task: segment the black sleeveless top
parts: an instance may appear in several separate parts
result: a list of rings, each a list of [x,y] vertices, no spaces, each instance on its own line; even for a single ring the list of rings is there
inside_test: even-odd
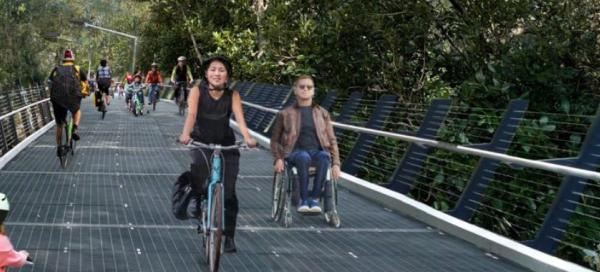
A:
[[[192,134],[192,138],[196,141],[208,144],[232,145],[235,144],[235,136],[233,131],[229,124],[229,120],[232,113],[232,90],[226,89],[221,97],[217,101],[209,95],[208,87],[204,84],[199,84],[200,94],[200,102],[198,105],[196,120]]]

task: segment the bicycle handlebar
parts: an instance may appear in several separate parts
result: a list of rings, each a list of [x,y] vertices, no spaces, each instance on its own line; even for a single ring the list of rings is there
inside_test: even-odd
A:
[[[191,142],[185,146],[192,148],[191,149],[205,148],[215,150],[228,150],[244,148],[249,148],[249,147],[246,143],[241,141],[237,142],[233,145],[228,146],[224,146],[216,144],[206,144],[201,142],[195,141],[192,140]]]

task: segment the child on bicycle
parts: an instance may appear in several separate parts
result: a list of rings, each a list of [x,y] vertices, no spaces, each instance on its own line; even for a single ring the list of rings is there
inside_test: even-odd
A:
[[[196,83],[190,92],[188,99],[189,111],[185,121],[183,130],[179,138],[181,143],[186,144],[193,140],[208,144],[219,144],[225,146],[235,145],[235,135],[228,122],[232,113],[239,125],[241,133],[246,143],[251,147],[255,146],[256,142],[249,134],[245,121],[239,91],[229,88],[228,80],[232,72],[231,62],[222,57],[214,57],[205,61],[203,65],[204,71],[204,81]],[[224,252],[236,252],[234,238],[238,208],[238,201],[235,188],[237,176],[239,171],[239,162],[240,154],[238,149],[223,151],[224,163],[224,182],[225,199],[224,203],[225,211],[225,226],[224,230],[225,240]],[[191,154],[193,162],[191,166],[192,178],[192,186],[196,195],[205,195],[204,190],[205,182],[210,172],[209,162],[212,151],[207,149],[194,149]]]
[[[144,100],[143,95],[143,90],[144,86],[141,81],[142,80],[142,76],[137,74],[134,76],[134,80],[132,84],[128,84],[127,87],[126,93],[129,100],[130,111],[131,110],[135,110],[135,105],[136,101],[140,101],[142,104],[142,111],[143,109],[143,104]]]
[[[22,267],[26,262],[29,255],[28,251],[15,251],[11,243],[6,234],[3,223],[8,214],[9,210],[9,204],[8,199],[6,195],[0,192],[0,272],[4,272],[7,267],[16,268]]]
[[[297,168],[301,201],[297,211],[302,212],[321,213],[321,209],[318,202],[328,169],[332,163],[332,180],[337,180],[340,174],[340,164],[338,147],[331,120],[328,111],[313,102],[314,91],[314,81],[312,77],[307,75],[297,77],[293,87],[296,98],[296,103],[283,109],[278,115],[272,131],[271,142],[271,151],[275,160],[274,165],[274,171],[281,172],[284,168],[284,159],[291,163]],[[316,174],[314,179],[312,192],[308,191],[310,166],[316,166]]]

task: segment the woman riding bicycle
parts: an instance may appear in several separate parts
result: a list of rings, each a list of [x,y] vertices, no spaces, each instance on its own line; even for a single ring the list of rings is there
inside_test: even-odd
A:
[[[188,99],[189,111],[185,121],[183,130],[179,138],[181,143],[188,144],[192,139],[207,144],[218,144],[226,146],[235,144],[235,136],[233,130],[229,126],[229,120],[232,113],[233,113],[246,143],[251,147],[256,146],[256,141],[250,136],[244,119],[240,95],[238,91],[230,89],[228,82],[232,69],[230,62],[223,57],[214,57],[205,61],[203,65],[204,71],[204,81],[198,81],[190,91]],[[224,161],[225,217],[225,227],[224,231],[225,239],[225,252],[236,252],[234,238],[238,208],[235,186],[239,168],[240,153],[236,149],[223,151]],[[205,183],[210,171],[210,157],[213,151],[206,149],[194,149],[191,154],[193,162],[191,166],[193,191],[198,195],[204,195]]]

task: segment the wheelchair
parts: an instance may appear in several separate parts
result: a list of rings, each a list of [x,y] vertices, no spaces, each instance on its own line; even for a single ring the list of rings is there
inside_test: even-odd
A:
[[[298,205],[300,197],[299,194],[298,170],[284,159],[284,170],[280,173],[274,173],[272,192],[272,210],[271,217],[275,222],[279,222],[287,228],[292,224],[294,208]],[[331,167],[329,167],[325,182],[324,182],[319,203],[322,203],[323,213],[299,213],[303,215],[323,215],[326,222],[330,227],[341,228],[341,221],[337,209],[338,198],[337,195],[337,183],[331,179]],[[316,169],[315,167],[309,167],[309,179],[314,180]]]

